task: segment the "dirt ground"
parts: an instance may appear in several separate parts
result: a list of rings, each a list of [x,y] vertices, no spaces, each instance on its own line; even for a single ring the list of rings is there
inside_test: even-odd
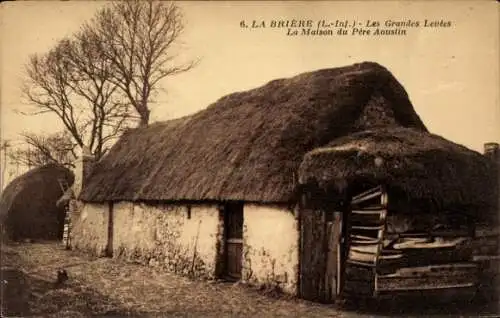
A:
[[[494,314],[493,308],[469,308],[465,311],[456,304],[448,304],[446,308],[434,309],[425,313],[419,305],[417,309],[419,314],[412,313],[408,306],[397,305],[390,308],[374,308],[351,310],[340,310],[333,305],[326,305],[309,302],[290,297],[268,295],[243,285],[219,282],[195,281],[149,267],[126,263],[115,259],[105,258],[96,258],[73,251],[67,251],[58,243],[13,243],[7,245],[3,244],[1,254],[2,316],[13,317],[37,316],[42,317],[134,316],[203,317],[375,317],[394,316],[430,316],[431,314],[457,316],[478,316],[479,312],[486,314]],[[69,275],[69,280],[60,286],[55,284],[57,270],[65,268]]]

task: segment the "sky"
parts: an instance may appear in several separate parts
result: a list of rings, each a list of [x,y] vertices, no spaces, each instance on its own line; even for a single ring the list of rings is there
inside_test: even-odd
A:
[[[157,121],[180,117],[203,109],[224,95],[257,87],[277,78],[283,78],[318,69],[337,67],[364,61],[375,61],[388,68],[406,89],[417,113],[431,132],[480,152],[485,142],[500,142],[499,63],[499,6],[493,1],[415,2],[364,1],[279,2],[240,2],[207,1],[203,2],[178,2],[184,13],[185,28],[179,53],[181,58],[200,60],[199,64],[189,72],[169,78],[162,83],[163,90],[153,107],[151,119]],[[20,89],[23,78],[24,65],[31,54],[46,52],[61,38],[72,34],[101,7],[107,4],[103,1],[27,1],[1,3],[1,45],[0,54],[1,135],[3,140],[19,140],[18,134],[24,131],[50,133],[62,129],[55,116],[23,116],[14,111],[26,109]],[[364,27],[368,20],[378,22],[383,26],[386,21],[412,22],[419,21],[420,27],[408,28],[406,36],[366,36],[349,34],[344,36],[287,36],[287,28],[271,28],[272,21],[293,20],[355,21]],[[451,27],[423,27],[425,19],[429,21],[451,21]],[[264,21],[267,27],[255,29],[239,26],[243,20],[247,23]]]

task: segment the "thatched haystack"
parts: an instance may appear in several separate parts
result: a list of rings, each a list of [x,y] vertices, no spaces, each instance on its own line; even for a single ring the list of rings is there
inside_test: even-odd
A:
[[[275,80],[261,87],[244,92],[235,93],[222,98],[204,110],[188,117],[136,129],[126,133],[103,160],[96,164],[87,184],[80,196],[82,200],[95,202],[113,200],[135,201],[140,200],[240,200],[259,202],[285,202],[290,200],[296,185],[296,173],[304,154],[340,136],[376,127],[409,127],[422,131],[427,130],[413,108],[405,90],[387,69],[375,63],[362,63],[344,67],[321,70],[302,74],[291,78]]]
[[[347,190],[350,186],[361,183],[382,184],[397,197],[424,203],[425,211],[459,209],[464,212],[490,208],[496,201],[494,192],[495,184],[495,166],[483,155],[447,140],[439,136],[407,128],[388,128],[371,130],[355,133],[335,140],[323,147],[314,150],[306,154],[299,170],[301,184],[315,184],[318,188],[340,193]]]
[[[64,206],[57,207],[56,203],[63,193],[58,180],[63,178],[70,186],[74,180],[74,174],[68,169],[54,164],[50,164],[45,166],[33,169],[15,179],[5,188],[0,199],[1,222],[3,229],[9,238],[16,240],[24,238],[41,239],[58,239],[62,237],[65,212]]]

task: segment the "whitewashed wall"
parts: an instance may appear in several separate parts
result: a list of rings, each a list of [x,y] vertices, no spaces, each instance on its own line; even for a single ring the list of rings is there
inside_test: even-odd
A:
[[[254,284],[263,285],[278,286],[288,293],[295,294],[297,285],[298,257],[298,240],[297,221],[293,212],[285,208],[275,207],[263,205],[244,205],[244,232],[243,261],[243,271],[242,275],[244,280]]]
[[[182,274],[197,277],[213,277],[215,273],[217,236],[219,227],[218,211],[216,206],[196,205],[191,206],[191,212],[188,216],[188,207],[180,205],[161,205],[153,206],[142,204],[135,204],[128,202],[120,202],[113,205],[113,225],[112,245],[113,257],[121,258],[153,266],[165,267],[172,271]],[[108,242],[108,231],[109,209],[108,204],[85,204],[73,230],[73,246],[90,251],[103,256]]]
[[[218,211],[215,206],[201,205],[191,206],[191,213],[188,217],[188,207],[179,205],[165,205],[151,206],[142,204],[138,205],[124,202],[114,205],[113,240],[113,255],[117,257],[123,257],[140,261],[153,266],[166,266],[173,271],[188,275],[213,277],[216,259],[216,247],[218,223]]]
[[[108,208],[108,204],[94,204],[90,203],[82,204],[79,202],[72,202],[75,206],[72,214],[71,245],[76,248],[88,251],[100,256],[105,255],[108,239],[108,225],[109,219]]]
[[[113,257],[121,258],[142,263],[146,265],[163,267],[180,274],[196,277],[213,278],[216,274],[218,261],[224,261],[220,252],[224,245],[222,241],[222,225],[216,205],[192,205],[190,215],[186,205],[158,205],[154,206],[127,202],[120,202],[113,205],[113,238],[112,243]],[[243,281],[257,285],[278,286],[284,291],[291,294],[296,294],[298,263],[298,240],[297,221],[293,212],[284,207],[251,204],[244,206],[242,276]],[[74,228],[72,242],[74,247],[93,251],[99,255],[103,255],[107,246],[108,232],[109,208],[108,204],[84,204]]]

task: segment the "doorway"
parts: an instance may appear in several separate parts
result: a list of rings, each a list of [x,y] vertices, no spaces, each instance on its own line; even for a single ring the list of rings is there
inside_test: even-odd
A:
[[[242,265],[243,241],[243,202],[229,202],[224,205],[225,248],[226,246],[225,255],[225,275],[228,280],[233,280],[235,281],[241,279]]]
[[[309,208],[302,208],[300,215],[300,289],[299,293],[302,298],[313,301],[317,301],[325,303],[333,303],[341,291],[343,264],[344,258],[342,254],[342,227],[343,215],[341,211]]]
[[[108,209],[108,224],[107,234],[108,234],[106,250],[105,249],[105,254],[108,258],[113,256],[113,229],[114,210],[114,206],[113,202],[109,202]]]

